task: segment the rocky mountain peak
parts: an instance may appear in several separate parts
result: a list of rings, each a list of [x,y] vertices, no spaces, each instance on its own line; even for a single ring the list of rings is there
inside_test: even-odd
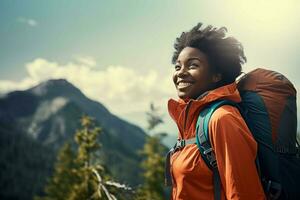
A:
[[[65,79],[50,79],[50,80],[43,82],[32,88],[28,90],[30,92],[37,96],[44,96],[48,98],[59,96],[81,96],[83,95],[82,92],[71,83]]]

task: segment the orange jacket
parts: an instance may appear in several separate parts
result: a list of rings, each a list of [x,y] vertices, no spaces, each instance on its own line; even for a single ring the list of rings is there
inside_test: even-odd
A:
[[[215,152],[222,188],[221,195],[222,199],[260,200],[265,198],[259,177],[256,169],[255,160],[257,149],[257,145],[248,128],[240,114],[237,108],[228,105],[224,105],[215,111],[210,120],[209,127],[210,141]],[[172,200],[214,200],[213,183],[213,174],[202,158],[196,144],[188,145],[174,153],[171,157],[171,171],[173,179]],[[205,96],[198,100],[188,100],[184,101],[180,99],[177,101],[170,99],[168,103],[169,113],[178,126],[179,134],[179,139],[189,139],[195,137],[195,129],[197,120],[200,110],[204,108],[208,103],[218,99],[228,99],[239,103],[241,99],[235,83],[233,83],[211,91]]]

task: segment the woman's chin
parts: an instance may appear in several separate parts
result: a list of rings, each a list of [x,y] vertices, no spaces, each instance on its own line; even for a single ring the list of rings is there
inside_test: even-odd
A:
[[[185,100],[190,99],[190,97],[187,93],[179,92],[178,91],[178,96],[180,99]]]

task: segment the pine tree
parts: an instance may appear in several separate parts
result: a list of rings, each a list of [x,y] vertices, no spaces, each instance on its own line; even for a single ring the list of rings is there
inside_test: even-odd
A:
[[[100,199],[102,194],[101,191],[98,196],[98,185],[96,177],[93,174],[93,170],[96,170],[97,172],[103,168],[99,165],[94,165],[92,162],[94,153],[101,147],[97,142],[97,138],[102,129],[94,126],[94,122],[91,118],[87,116],[82,116],[81,123],[82,129],[78,130],[75,135],[75,141],[78,146],[77,156],[75,161],[79,168],[75,170],[75,174],[76,178],[80,181],[73,184],[71,191],[67,199],[70,200],[95,199]]]
[[[108,191],[108,185],[114,185],[114,191],[118,191],[119,188],[128,189],[122,185],[115,186],[118,183],[106,182],[107,174],[105,174],[104,168],[100,165],[96,163],[94,157],[96,152],[101,147],[97,139],[101,129],[95,126],[94,122],[89,116],[83,116],[81,119],[81,124],[82,128],[75,133],[75,141],[78,145],[77,154],[75,155],[69,144],[65,145],[59,153],[57,162],[55,166],[54,174],[45,189],[46,193],[46,197],[36,197],[35,200],[59,200],[63,199],[70,200],[88,200],[86,199],[94,200],[98,199],[105,200],[116,200],[115,196]]]
[[[48,195],[45,197],[36,197],[35,200],[48,200],[65,199],[66,194],[70,193],[72,184],[77,181],[76,180],[76,179],[74,171],[76,168],[75,158],[75,154],[72,150],[70,143],[66,143],[59,152],[57,158],[52,178],[48,180],[48,184],[45,188],[45,193]]]
[[[142,175],[144,179],[144,183],[142,187],[138,190],[136,199],[141,200],[161,200],[165,199],[164,190],[164,163],[165,161],[164,156],[166,149],[161,142],[163,138],[167,134],[159,133],[151,133],[159,124],[163,123],[162,117],[158,114],[158,110],[151,102],[150,106],[150,110],[147,114],[148,127],[147,129],[149,136],[147,139],[141,154],[144,158],[141,164],[143,171]]]
[[[101,130],[99,127],[95,127],[94,121],[88,116],[83,116],[81,120],[82,129],[78,130],[75,136],[75,140],[78,145],[78,150],[77,154],[76,163],[79,167],[79,169],[75,171],[75,175],[80,182],[75,183],[72,188],[71,192],[66,200],[80,200],[84,199],[93,200],[117,200],[117,197],[122,200],[122,197],[131,197],[131,188],[113,181],[109,181],[110,175],[106,173],[103,166],[94,162],[95,160],[95,153],[100,149],[101,145],[97,142],[97,138]],[[112,194],[117,193],[118,195]]]

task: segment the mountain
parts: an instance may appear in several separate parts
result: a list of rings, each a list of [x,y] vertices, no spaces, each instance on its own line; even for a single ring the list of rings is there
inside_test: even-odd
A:
[[[32,199],[33,196],[39,194],[40,196],[43,192],[43,188],[46,182],[46,178],[50,175],[53,169],[53,164],[55,160],[55,154],[53,149],[46,147],[17,130],[12,126],[0,123],[0,144],[1,148],[0,155],[0,199],[4,200],[9,199],[17,200],[18,199]]]
[[[66,141],[72,140],[76,130],[79,128],[79,119],[83,114],[87,114],[94,118],[97,124],[103,129],[99,139],[102,144],[102,150],[98,158],[104,163],[110,171],[113,177],[116,177],[118,181],[134,186],[141,183],[141,178],[136,175],[140,172],[139,165],[141,158],[138,152],[143,146],[145,142],[146,134],[142,129],[119,118],[111,113],[101,104],[88,98],[76,87],[64,79],[58,79],[44,82],[34,87],[24,91],[15,91],[7,94],[0,97],[0,126],[1,144],[2,152],[0,166],[1,174],[0,193],[0,198],[8,184],[12,184],[16,188],[23,187],[19,184],[26,182],[35,183],[35,182],[44,183],[46,178],[50,174],[57,151]],[[42,184],[27,190],[26,195],[40,193],[42,189]],[[34,168],[27,166],[20,168],[20,160],[35,166]],[[41,171],[39,176],[28,176],[38,168]],[[16,152],[20,152],[16,157]],[[8,177],[4,176],[9,173]],[[23,175],[18,177],[19,174]]]

